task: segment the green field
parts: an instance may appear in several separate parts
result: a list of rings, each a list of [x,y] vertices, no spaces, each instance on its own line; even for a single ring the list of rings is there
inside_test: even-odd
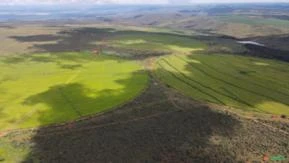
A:
[[[123,47],[125,47],[145,49],[149,50],[156,49],[160,50],[166,48],[164,49],[170,50],[172,46],[178,46],[184,48],[192,49],[201,48],[206,48],[205,44],[201,43],[201,42],[194,39],[188,37],[169,34],[151,33],[140,33],[136,32],[134,33],[130,33],[120,34],[114,37],[113,38],[113,42],[117,45]],[[150,45],[154,45],[153,47]]]
[[[14,56],[0,58],[0,130],[33,127],[63,122],[78,119],[79,117],[101,112],[105,111],[123,103],[133,98],[141,92],[145,88],[148,81],[148,77],[141,66],[137,62],[123,60],[116,57],[101,55],[95,56],[85,51],[80,53],[54,53]]]
[[[289,64],[277,61],[247,57],[227,55],[200,55],[196,54],[191,56],[181,55],[173,55],[160,58],[157,63],[156,75],[163,81],[169,85],[194,98],[201,101],[206,101],[219,104],[231,106],[247,111],[254,111],[263,113],[280,114],[289,115],[289,72],[288,74]]]
[[[133,53],[133,55],[138,54],[141,56],[146,56],[145,52],[151,54],[161,53],[165,54],[180,53],[189,53],[193,51],[199,50],[203,50],[208,46],[202,42],[192,38],[185,36],[169,34],[161,33],[136,32],[126,31],[119,31],[114,33],[113,32],[113,36],[109,37],[105,42],[109,47],[118,49],[118,51],[128,52],[129,53]]]
[[[231,15],[233,16],[221,16],[217,17],[219,20],[230,23],[239,23],[251,25],[262,25],[275,26],[279,27],[288,28],[289,26],[289,21],[285,20],[283,20],[272,18],[253,17],[248,16]]]

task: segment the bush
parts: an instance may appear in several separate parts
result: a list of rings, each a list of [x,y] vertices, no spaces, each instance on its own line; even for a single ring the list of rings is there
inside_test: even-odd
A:
[[[282,120],[283,119],[286,119],[288,117],[285,115],[281,115]]]

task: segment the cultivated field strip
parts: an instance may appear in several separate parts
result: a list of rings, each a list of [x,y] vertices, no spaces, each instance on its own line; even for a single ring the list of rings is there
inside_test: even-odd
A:
[[[175,74],[176,73],[168,72],[173,76],[182,82],[193,88],[217,101],[220,104],[226,105],[226,103],[221,100],[223,98],[219,98],[216,96],[212,95],[212,93],[208,93],[208,91],[209,90],[212,92],[222,96],[234,100],[246,105],[250,107],[252,107],[254,106],[250,104],[243,100],[242,100],[235,95],[233,95],[233,93],[226,89],[225,88],[225,93],[214,88],[203,84],[200,82],[188,76],[181,72],[166,61],[164,59],[163,61],[175,70],[181,75],[181,77]],[[216,102],[214,101],[208,100],[210,101],[208,102]],[[194,84],[197,84],[198,86],[194,86]],[[158,65],[162,67],[162,65],[160,64]],[[203,89],[208,89],[208,90],[201,90]],[[185,78],[185,80],[183,79],[181,78]],[[198,87],[199,85],[201,87]],[[193,85],[192,83],[193,81]]]
[[[243,109],[266,113],[285,114],[289,114],[289,89],[286,88],[289,77],[284,71],[280,71],[280,68],[289,68],[289,65],[282,63],[260,59],[223,55],[193,55],[189,56],[179,55],[170,55],[172,56],[163,57],[158,60],[156,73],[159,77],[170,85],[180,90],[184,93],[198,100],[211,102],[235,107]],[[267,74],[263,75],[261,69],[265,69]],[[268,67],[258,67],[258,63],[266,66]],[[266,80],[268,75],[271,75],[271,80]],[[238,60],[235,65],[231,64]],[[278,82],[272,82],[272,80],[276,80]]]
[[[221,76],[225,76],[229,78],[231,78],[235,80],[241,80],[245,83],[247,84],[254,85],[254,87],[259,87],[262,89],[268,90],[269,91],[278,93],[288,97],[289,99],[289,93],[282,91],[278,90],[281,88],[284,89],[288,89],[289,92],[289,88],[286,88],[286,84],[285,86],[284,83],[279,83],[275,82],[279,87],[274,88],[268,87],[264,84],[259,84],[261,83],[256,82],[256,80],[252,80],[251,78],[246,78],[246,80],[244,80],[243,81],[244,77],[241,77],[235,74],[224,71],[224,69],[220,70],[218,68],[206,63],[207,62],[202,62],[203,65],[206,66],[206,70],[208,67],[208,70],[216,72],[217,74],[214,75]],[[185,62],[187,62],[187,60],[183,58],[185,57],[178,55],[174,55],[178,58],[184,61]],[[234,64],[228,62],[224,62],[224,64],[230,64],[233,68]],[[192,63],[188,63],[194,68],[195,68]],[[236,67],[235,67],[236,69],[238,68]],[[272,82],[271,80],[270,82]]]
[[[283,103],[289,104],[289,100],[288,102],[287,100],[281,101],[273,96],[269,94],[268,95],[259,93],[259,92],[252,90],[249,89],[243,86],[243,81],[237,84],[233,83],[235,82],[230,82],[230,80],[227,81],[227,80],[222,79],[222,78],[215,75],[214,74],[214,73],[208,71],[208,69],[200,68],[196,66],[196,64],[189,63],[188,66],[190,69],[191,70],[196,70],[200,72],[201,73],[205,74],[211,80],[213,80],[221,82],[241,90],[243,90],[250,93],[255,95],[256,96],[260,96],[264,98],[271,99],[269,100],[277,101]],[[247,80],[244,80],[244,84],[246,81]],[[168,62],[167,62],[168,64],[170,63]]]

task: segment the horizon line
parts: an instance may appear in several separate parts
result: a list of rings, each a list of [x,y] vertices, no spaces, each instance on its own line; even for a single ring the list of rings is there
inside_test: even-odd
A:
[[[48,3],[44,2],[36,3],[0,3],[1,6],[14,6],[20,5],[18,6],[28,5],[32,6],[33,5],[37,6],[38,5],[101,5],[113,5],[117,6],[117,5],[122,6],[126,5],[129,6],[140,6],[149,5],[151,6],[155,5],[170,6],[181,6],[205,4],[209,5],[222,4],[289,4],[289,1],[287,2],[282,1],[278,2],[258,2],[250,1],[252,2],[245,1],[247,2],[199,2],[193,3],[195,2],[189,3],[178,4],[170,3],[96,3],[98,2],[94,3],[77,2],[73,2],[67,3],[69,2],[55,3]]]

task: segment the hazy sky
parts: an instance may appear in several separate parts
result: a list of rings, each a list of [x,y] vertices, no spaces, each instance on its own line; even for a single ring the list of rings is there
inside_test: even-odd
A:
[[[278,2],[288,2],[289,4],[289,0],[0,0],[0,4],[49,4],[68,3],[77,3],[88,4],[92,3],[101,4],[180,4],[199,3],[230,3],[234,2],[237,3],[244,2],[248,3],[257,2],[273,2],[271,3]]]

